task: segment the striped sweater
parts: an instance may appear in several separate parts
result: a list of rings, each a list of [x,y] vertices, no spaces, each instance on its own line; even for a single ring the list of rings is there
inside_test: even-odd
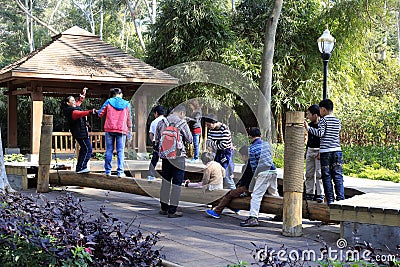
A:
[[[276,170],[275,165],[274,167],[270,146],[268,142],[264,141],[260,138],[256,138],[252,143],[249,148],[249,161],[252,171],[254,174],[254,176],[256,176],[261,172],[267,171]]]
[[[339,119],[332,115],[326,115],[319,121],[318,128],[311,128],[313,127],[308,128],[308,132],[316,136],[320,137],[320,153],[324,153],[337,151],[341,151],[339,133],[341,129],[341,124]]]
[[[214,150],[221,150],[230,149],[232,148],[232,144],[231,133],[227,125],[223,124],[220,125],[222,126],[218,129],[208,129],[206,145],[207,147],[211,147]]]

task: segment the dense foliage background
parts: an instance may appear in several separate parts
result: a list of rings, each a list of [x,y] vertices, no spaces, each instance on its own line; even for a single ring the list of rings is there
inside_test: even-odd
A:
[[[284,141],[284,113],[289,110],[304,110],[313,103],[318,103],[322,95],[322,63],[316,41],[328,23],[330,32],[337,40],[333,54],[329,62],[329,87],[328,94],[335,104],[335,113],[342,121],[342,141],[348,151],[345,157],[353,159],[357,153],[355,147],[362,146],[372,151],[397,151],[400,131],[399,119],[400,95],[400,81],[399,20],[400,4],[399,0],[377,0],[373,1],[355,0],[285,0],[279,22],[276,39],[273,76],[272,107],[279,141]],[[29,13],[61,32],[75,25],[97,34],[105,41],[161,69],[185,62],[200,60],[219,62],[240,70],[255,86],[259,85],[265,24],[273,4],[273,0],[179,0],[137,1],[109,0],[50,0],[46,1],[27,1],[23,4]],[[17,5],[18,1],[0,0],[1,8],[0,13],[0,68],[7,65],[48,42],[54,33],[26,15]],[[219,109],[218,101],[210,101],[217,98],[236,110],[236,118],[248,118],[250,112],[241,99],[225,88],[207,84],[189,84],[170,92],[160,100],[163,105],[170,106],[177,102],[200,96],[210,100],[206,106],[211,109]],[[19,116],[19,125],[29,125],[29,100],[19,96],[19,109],[24,111],[23,116]],[[0,127],[6,130],[7,98],[0,94]],[[58,115],[58,99],[48,99],[45,103],[45,110]],[[22,147],[27,145],[29,134],[23,128],[18,134]],[[380,163],[379,166],[398,171],[397,159],[392,163]],[[253,126],[254,121],[243,119],[246,126]],[[221,120],[231,121],[231,113]],[[362,154],[377,158],[368,153]]]

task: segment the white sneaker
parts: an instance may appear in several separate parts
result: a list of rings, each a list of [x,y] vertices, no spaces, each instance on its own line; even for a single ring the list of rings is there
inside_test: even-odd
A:
[[[152,182],[150,181],[154,181],[157,179],[153,176],[147,176],[147,181]]]
[[[76,172],[78,174],[82,174],[91,172],[90,171],[90,169],[86,168],[81,170]]]
[[[118,175],[118,178],[125,178],[126,177],[125,173],[122,173]]]

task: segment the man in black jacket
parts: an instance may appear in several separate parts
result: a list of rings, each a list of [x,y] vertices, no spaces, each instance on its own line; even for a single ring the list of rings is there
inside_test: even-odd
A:
[[[212,209],[208,209],[205,211],[207,215],[214,218],[219,219],[222,212],[224,208],[228,206],[233,199],[246,196],[250,196],[249,186],[253,177],[253,173],[250,165],[248,161],[248,146],[244,146],[240,148],[239,152],[243,161],[245,164],[242,169],[242,177],[236,185],[236,189],[230,190],[221,200],[217,206]],[[238,214],[239,210],[232,210]]]

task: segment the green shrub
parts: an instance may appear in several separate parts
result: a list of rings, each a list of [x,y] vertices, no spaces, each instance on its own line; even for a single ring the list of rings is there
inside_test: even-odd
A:
[[[25,155],[19,154],[5,154],[4,157],[4,162],[24,162],[28,160],[23,156]]]
[[[400,176],[398,172],[400,171],[400,150],[398,146],[363,146],[354,145],[350,146],[342,146],[343,154],[343,174],[348,176],[371,179],[378,180],[383,180],[396,182],[400,182]]]
[[[94,158],[98,160],[102,160],[101,161],[105,160],[105,153],[97,153],[99,152],[95,153]]]
[[[74,266],[79,267],[94,266],[98,267],[103,266],[159,266],[161,262],[161,256],[158,250],[152,249],[158,239],[158,233],[144,236],[139,229],[134,230],[130,228],[131,223],[127,225],[105,212],[104,207],[100,207],[100,211],[95,217],[84,211],[80,200],[68,193],[51,201],[40,195],[36,197],[27,196],[17,193],[0,194],[0,245],[0,260],[1,266],[9,267],[22,266],[38,267],[47,266]]]

